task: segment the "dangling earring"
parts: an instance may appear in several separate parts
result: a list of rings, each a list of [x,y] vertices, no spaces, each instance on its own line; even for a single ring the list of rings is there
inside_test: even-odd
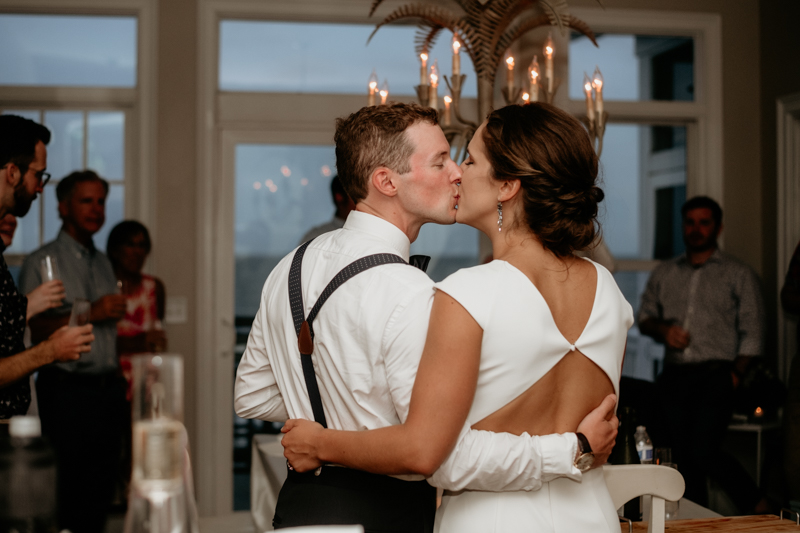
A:
[[[497,223],[499,232],[502,231],[503,217],[502,207],[502,203],[498,201],[497,207],[498,215],[498,219]]]

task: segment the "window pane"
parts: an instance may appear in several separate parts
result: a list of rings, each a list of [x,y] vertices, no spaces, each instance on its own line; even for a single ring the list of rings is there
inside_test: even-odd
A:
[[[382,27],[367,46],[367,41],[374,25],[269,22],[224,20],[220,26],[220,49],[219,82],[221,90],[316,93],[365,94],[370,73],[375,69],[381,84],[387,79],[390,86],[390,100],[392,94],[413,95],[420,80],[420,65],[414,49],[415,26],[392,26]],[[450,75],[452,54],[450,47],[451,33],[443,31],[430,54],[431,60],[438,59],[440,73]],[[476,76],[469,57],[461,53],[462,73],[468,75],[462,95],[466,97],[475,97],[477,93]],[[439,95],[445,95],[446,87],[442,82]]]
[[[122,180],[124,176],[124,112],[89,112],[88,117],[88,125],[87,168],[91,169],[107,180]]]
[[[622,372],[624,376],[651,381],[653,381],[660,371],[664,355],[664,346],[657,343],[651,338],[640,333],[635,323],[628,332],[625,360]],[[649,271],[624,271],[615,273],[614,277],[622,293],[633,308],[634,316],[637,316],[642,294],[645,288],[650,275]]]
[[[105,253],[109,233],[114,226],[125,219],[124,204],[125,206],[125,188],[121,185],[111,185],[108,196],[106,200],[106,219],[104,224],[100,231],[94,235],[93,239],[96,247]]]
[[[260,291],[253,288],[262,286],[269,273],[282,257],[296,247],[304,234],[313,227],[331,221],[335,211],[330,192],[330,182],[335,172],[334,146],[306,146],[241,144],[236,147],[236,184],[235,227],[236,282],[235,303],[237,316],[254,316],[260,303]]]
[[[39,246],[39,217],[41,200],[37,199],[31,205],[29,212],[23,218],[17,217],[17,226],[11,246],[6,249],[6,254],[26,254],[36,250]]]
[[[2,114],[7,115],[16,115],[40,123],[41,119],[41,113],[37,110],[27,110],[5,109]]]
[[[0,18],[0,61],[0,85],[89,86],[120,87],[136,87],[137,43],[137,22],[135,17],[78,16],[66,15],[28,15],[2,14]]]
[[[427,272],[434,281],[440,281],[449,275],[460,269],[476,265],[478,260],[478,231],[468,226],[457,224],[446,226],[431,223],[423,226],[417,239],[411,246],[411,254],[420,254],[432,256]]]
[[[45,187],[42,202],[42,208],[44,212],[44,227],[43,244],[54,240],[57,236],[62,224],[58,211],[58,204],[56,194],[56,189],[57,183],[50,183]]]
[[[584,96],[583,86],[584,72],[591,75],[597,65],[604,75],[603,97],[608,100],[647,101],[653,100],[684,101],[694,101],[694,87],[693,68],[694,58],[693,39],[686,37],[649,36],[604,34],[597,37],[599,47],[595,47],[584,35],[573,34],[570,42],[569,55],[569,95],[571,99],[582,100]]]
[[[629,124],[609,124],[606,129],[601,164],[602,187],[606,195],[601,207],[600,219],[604,238],[611,251],[617,258],[636,259],[667,259],[684,251],[679,210],[686,198],[686,166],[685,127],[646,126]],[[664,138],[659,142],[654,141],[659,134]]]
[[[84,169],[83,152],[84,130],[84,116],[82,111],[45,111],[45,124],[51,131],[51,141],[47,147],[48,157],[48,170],[52,175],[54,180],[59,180],[75,170],[80,170]]]

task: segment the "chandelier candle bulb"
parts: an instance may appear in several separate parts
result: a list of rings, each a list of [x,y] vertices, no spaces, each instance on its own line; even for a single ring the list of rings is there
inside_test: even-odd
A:
[[[584,89],[586,97],[587,118],[590,122],[594,120],[594,104],[592,92],[593,88],[592,86],[592,82],[588,75],[585,72],[584,77]]]
[[[374,69],[368,81],[368,106],[375,106],[375,95],[378,91],[378,78]]]
[[[604,109],[603,108],[603,104],[602,91],[604,82],[603,77],[598,67],[596,67],[593,76],[592,84],[595,91],[595,100],[596,111],[598,115],[602,119]]]
[[[461,44],[458,39],[458,37],[454,34],[452,42],[453,57],[452,58],[452,76],[454,80],[460,75],[460,54]]]
[[[526,103],[528,103],[530,100],[530,94],[526,92],[522,94],[522,100]]]
[[[429,100],[429,107],[434,109],[438,109],[438,91],[439,75],[438,62],[434,60],[434,62],[430,69],[430,77]]]
[[[428,85],[427,66],[428,55],[426,52],[422,52],[419,57],[421,62],[420,75],[420,85],[424,86]]]
[[[389,91],[388,81],[384,79],[384,81],[383,85],[382,85],[379,93],[381,98],[381,105],[385,105],[388,97]]]
[[[443,119],[443,126],[450,126],[452,121],[451,120],[451,106],[452,98],[448,95],[444,95],[444,106],[445,104]]]
[[[554,71],[553,62],[555,49],[552,38],[552,33],[549,33],[544,46],[544,52],[546,60],[546,74],[548,85],[548,93],[553,94]]]
[[[507,55],[505,60],[507,65],[507,86],[509,95],[513,93],[514,87],[514,69],[515,61],[513,56]]]
[[[539,98],[538,99],[539,85],[539,79],[540,73],[539,68],[538,59],[535,54],[534,57],[529,68],[530,88],[529,92],[530,94],[530,102],[537,102]]]

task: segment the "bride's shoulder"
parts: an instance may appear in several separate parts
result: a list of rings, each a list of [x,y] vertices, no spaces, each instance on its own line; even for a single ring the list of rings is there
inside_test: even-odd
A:
[[[505,270],[505,262],[496,260],[488,263],[460,269],[440,282],[435,284],[436,288],[442,289],[448,287],[460,287],[477,290],[485,290],[497,277],[499,273]]]

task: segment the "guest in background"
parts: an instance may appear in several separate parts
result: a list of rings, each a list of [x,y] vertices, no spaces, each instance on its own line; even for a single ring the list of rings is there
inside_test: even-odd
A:
[[[716,480],[729,495],[741,513],[761,513],[769,511],[769,503],[761,495],[757,486],[738,461],[722,452],[722,445],[732,413],[734,391],[745,372],[751,358],[763,355],[764,335],[764,307],[758,277],[752,269],[718,249],[717,240],[722,230],[722,209],[712,198],[696,197],[687,201],[681,209],[686,253],[661,264],[653,271],[643,295],[638,319],[640,331],[666,346],[665,367],[657,382],[658,393],[676,462],[680,467],[686,481],[686,498],[704,506],[708,504],[707,477]]]
[[[36,342],[68,321],[71,308],[76,298],[85,298],[91,302],[90,322],[94,325],[95,341],[90,352],[76,362],[56,364],[41,370],[37,382],[37,389],[42,430],[54,447],[58,469],[59,527],[77,533],[102,533],[113,493],[112,489],[120,460],[124,424],[126,419],[125,382],[120,375],[116,347],[116,324],[125,314],[125,297],[117,293],[117,280],[109,259],[94,246],[93,237],[105,223],[105,203],[109,187],[107,182],[91,170],[72,172],[57,185],[58,211],[63,223],[57,238],[26,257],[20,277],[20,288],[26,292],[41,284],[40,261],[46,254],[56,258],[67,297],[65,306],[41,314],[30,321],[32,340]]]
[[[117,324],[117,353],[121,356],[149,352],[164,352],[167,344],[165,335],[161,325],[165,310],[165,291],[163,283],[157,278],[142,273],[143,266],[151,250],[151,240],[147,228],[142,224],[133,220],[126,220],[116,225],[110,232],[107,243],[107,252],[117,279],[121,284],[122,293],[126,299],[126,314]]]
[[[76,361],[84,353],[89,351],[93,338],[91,325],[77,328],[54,328],[49,337],[34,348],[26,350],[24,344],[24,336],[28,307],[26,298],[19,293],[2,255],[6,248],[5,240],[0,247],[0,419],[7,419],[13,416],[27,414],[31,401],[29,375],[40,367],[55,362]],[[24,216],[50,176],[46,173],[47,159],[46,145],[50,139],[50,133],[47,128],[30,120],[14,115],[2,115],[0,119],[0,219],[4,219],[8,213],[18,216]],[[10,230],[6,222],[6,234]],[[37,283],[31,290],[41,284]]]
[[[120,359],[120,367],[127,382],[126,399],[129,403],[132,399],[132,370],[130,356],[141,353],[165,351],[167,343],[161,323],[164,317],[165,303],[165,292],[163,283],[157,278],[141,273],[152,246],[147,228],[138,221],[126,220],[116,225],[109,234],[106,249],[122,293],[126,300],[126,314],[117,324],[117,352]],[[127,489],[130,481],[132,453],[131,419],[127,418],[124,427],[124,432],[121,469],[117,481],[117,499],[123,502],[127,500]],[[131,412],[129,407],[126,414]]]
[[[49,309],[59,307],[65,297],[64,284],[59,280],[51,280],[40,285],[27,294],[26,320]],[[6,249],[12,244],[17,225],[17,217],[10,213],[0,220],[0,239]],[[38,417],[38,403],[35,391],[34,373],[30,373],[29,380],[31,395],[31,402],[27,414]],[[30,338],[29,331],[26,327],[24,341],[26,346],[30,346]]]
[[[338,176],[339,175],[335,175],[332,180],[330,185],[332,198],[336,211],[333,219],[326,223],[312,228],[300,240],[299,244],[304,243],[322,234],[342,228],[349,213],[355,209],[355,204],[345,191]]]
[[[796,354],[792,361],[788,384],[788,392],[785,410],[784,424],[785,436],[784,470],[786,479],[789,499],[795,502],[800,502],[800,456],[796,453],[800,442],[800,357]],[[800,314],[800,245],[799,243],[792,257],[781,293],[781,303],[785,312],[797,315]],[[798,323],[797,336],[797,347],[800,347],[800,323]]]

